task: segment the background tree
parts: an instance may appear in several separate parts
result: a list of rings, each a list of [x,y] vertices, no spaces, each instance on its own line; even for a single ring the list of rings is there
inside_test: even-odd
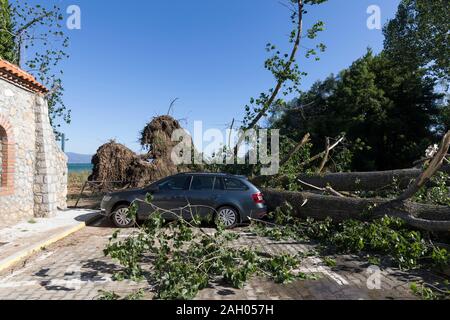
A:
[[[15,52],[16,52],[14,39],[13,34],[14,36],[14,28],[13,23],[11,17],[11,8],[9,4],[8,0],[0,0],[0,58],[4,59],[8,61],[14,62]]]
[[[411,167],[413,162],[421,157],[425,149],[436,139],[435,128],[442,95],[434,92],[435,82],[432,78],[424,76],[426,72],[423,68],[411,71],[390,60],[384,53],[376,56],[369,50],[367,54],[337,76],[331,76],[322,82],[317,82],[308,92],[301,94],[299,98],[292,102],[288,110],[280,115],[272,118],[271,126],[280,128],[282,133],[297,141],[309,131],[316,152],[322,149],[326,137],[335,137],[344,133],[351,144],[352,157],[350,170],[380,170]]]
[[[60,62],[69,56],[66,52],[69,42],[64,33],[62,22],[64,18],[61,10],[57,5],[46,7],[40,4],[32,5],[25,1],[14,1],[10,3],[6,0],[0,0],[1,7],[0,44],[0,56],[36,76],[50,91],[47,97],[49,105],[49,112],[50,120],[55,131],[59,135],[57,130],[60,126],[59,119],[70,124],[70,111],[66,106],[62,98],[64,90],[61,78],[63,72],[59,67]]]
[[[310,133],[314,153],[323,150],[324,139],[345,133],[350,145],[344,155],[336,153],[347,165],[336,164],[333,169],[346,170],[378,170],[411,167],[413,162],[422,157],[427,146],[437,141],[448,131],[450,124],[450,110],[447,96],[450,64],[449,45],[448,39],[450,2],[446,0],[429,1],[423,0],[402,0],[395,17],[384,27],[385,43],[383,52],[375,57],[371,51],[337,76],[332,75],[323,81],[319,81],[306,92],[301,92],[298,98],[291,102],[288,107],[272,105],[269,126],[281,129],[283,134],[294,141],[299,141],[306,133]]]
[[[445,107],[443,107],[440,111],[439,119],[440,121],[440,126],[436,129],[438,129],[440,134],[450,130],[450,104],[448,100],[447,101]]]
[[[384,27],[385,43],[385,51],[392,59],[396,59],[412,69],[419,67],[427,67],[430,73],[440,79],[450,80],[450,67],[449,38],[450,22],[449,18],[450,8],[450,1],[446,0],[402,0],[399,6],[396,16]]]

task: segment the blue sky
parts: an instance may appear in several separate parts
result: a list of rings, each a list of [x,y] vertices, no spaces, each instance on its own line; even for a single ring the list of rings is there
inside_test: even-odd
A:
[[[242,119],[244,106],[251,98],[273,86],[273,77],[262,67],[268,54],[264,51],[266,43],[271,42],[288,50],[287,36],[291,28],[288,10],[276,0],[173,0],[169,1],[144,0],[114,1],[98,0],[54,1],[65,7],[76,3],[82,10],[82,29],[66,31],[71,38],[70,57],[64,64],[65,102],[72,110],[72,124],[61,127],[68,139],[66,151],[91,154],[102,144],[113,138],[136,151],[140,149],[137,143],[138,133],[152,117],[167,112],[171,100],[178,97],[174,110],[174,116],[182,121],[183,126],[190,130],[195,120],[203,120],[205,128],[225,129],[233,118]],[[304,59],[302,54],[298,59],[301,69],[309,73],[301,87],[306,90],[315,81],[342,70],[365,53],[367,47],[372,47],[376,53],[382,49],[383,37],[381,30],[369,30],[365,24],[369,16],[366,12],[369,5],[378,5],[381,9],[383,24],[394,16],[399,0],[331,0],[327,3],[316,7],[306,15],[305,27],[311,26],[317,19],[325,21],[326,31],[320,34],[318,39],[327,45],[328,49],[319,62]]]

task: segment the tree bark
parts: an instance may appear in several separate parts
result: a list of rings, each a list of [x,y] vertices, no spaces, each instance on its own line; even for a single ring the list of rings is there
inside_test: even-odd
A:
[[[418,177],[422,173],[421,169],[411,168],[413,169],[405,169],[386,171],[364,172],[334,173],[330,173],[322,175],[313,175],[303,174],[299,176],[299,179],[309,184],[322,188],[329,186],[338,191],[377,191],[389,186],[396,179],[400,188],[404,189],[408,187],[410,183]],[[271,177],[271,179],[278,179],[281,185],[283,185],[288,182],[288,178],[283,176],[279,177]],[[262,183],[267,177],[260,176],[252,180],[257,185]],[[440,171],[450,174],[450,165],[446,165],[441,168]],[[313,190],[306,186],[305,185],[305,190]]]
[[[326,141],[326,148],[324,156],[319,167],[316,172],[317,174],[321,174],[324,169],[327,162],[328,162],[330,151],[330,140],[327,136]]]
[[[325,157],[331,150],[337,147],[340,143],[344,141],[345,137],[342,137],[336,141],[332,146],[328,147],[327,148],[327,149],[320,153],[313,156],[299,165],[299,166],[303,166],[309,164],[317,159]]]
[[[287,163],[305,144],[309,142],[310,138],[310,134],[308,132],[296,146],[295,148],[291,150],[291,151],[280,163],[280,167]]]
[[[365,220],[386,215],[398,217],[402,219],[409,225],[416,228],[428,231],[437,232],[450,232],[450,207],[429,205],[410,202],[400,202],[394,205],[391,200],[381,199],[373,199],[345,198],[332,196],[328,196],[305,192],[292,192],[280,190],[268,189],[263,190],[263,191],[269,210],[273,210],[287,202],[293,206],[295,215],[299,218],[305,219],[309,217],[320,220],[330,217],[335,221],[340,222],[348,219]],[[389,203],[389,207],[382,207]],[[377,208],[383,208],[381,211]]]
[[[408,183],[408,188],[398,197],[394,199],[383,199],[353,198],[329,196],[300,192],[279,191],[271,189],[264,190],[265,195],[270,211],[287,203],[291,204],[297,217],[304,218],[310,217],[320,219],[331,218],[335,221],[340,221],[348,219],[374,219],[385,215],[402,219],[405,223],[412,227],[432,232],[450,232],[450,206],[439,206],[416,203],[409,201],[421,188],[426,185],[438,170],[448,170],[448,166],[441,168],[450,148],[450,130],[444,137],[440,147],[426,169],[418,173],[413,183]],[[311,182],[300,181],[302,185],[316,189],[322,190],[320,184],[324,182],[321,176],[321,181]],[[377,183],[384,178],[379,171],[364,174],[377,177]],[[332,188],[327,184],[324,188]],[[346,174],[346,179],[352,174]],[[348,191],[349,186],[344,190]]]

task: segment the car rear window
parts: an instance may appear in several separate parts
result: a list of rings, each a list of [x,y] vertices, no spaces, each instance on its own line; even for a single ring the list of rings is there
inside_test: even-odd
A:
[[[192,182],[191,186],[191,190],[211,190],[213,189],[214,179],[216,178],[212,177],[194,176]]]
[[[226,190],[237,190],[241,191],[244,190],[248,190],[248,188],[244,183],[237,179],[231,178],[223,178],[224,184]]]
[[[191,176],[178,176],[169,179],[159,184],[159,189],[162,190],[188,190],[191,179]]]

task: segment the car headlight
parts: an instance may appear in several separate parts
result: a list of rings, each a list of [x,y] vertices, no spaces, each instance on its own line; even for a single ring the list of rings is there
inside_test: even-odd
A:
[[[112,198],[113,197],[109,195],[105,195],[102,200],[102,202],[107,202],[111,200]]]

